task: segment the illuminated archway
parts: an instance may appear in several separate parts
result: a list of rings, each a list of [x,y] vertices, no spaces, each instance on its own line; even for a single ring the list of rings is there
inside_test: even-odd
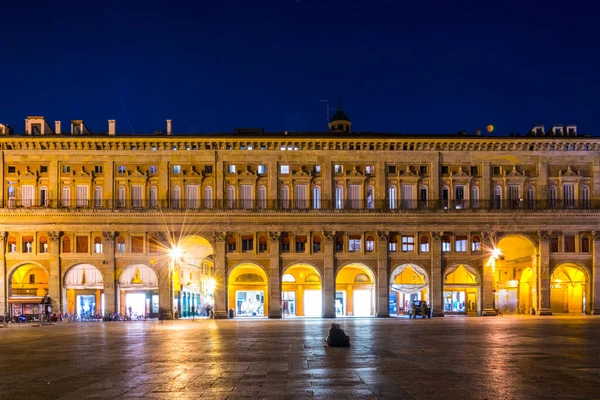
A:
[[[505,313],[515,313],[530,314],[530,310],[536,305],[536,288],[537,284],[536,273],[536,249],[535,244],[528,236],[513,234],[501,237],[496,246],[500,253],[494,264],[485,268],[492,268],[494,276],[495,302],[495,307]]]
[[[43,313],[42,302],[45,296],[48,295],[49,283],[49,275],[46,269],[38,265],[31,263],[26,263],[13,270],[10,275],[10,283],[8,296],[9,310],[10,317],[18,317],[23,315],[29,320],[37,318]]]
[[[375,275],[369,267],[361,263],[349,263],[338,270],[336,277],[336,291],[335,302],[336,316],[375,316]]]
[[[259,317],[268,316],[268,277],[264,269],[256,264],[250,263],[243,263],[236,266],[230,271],[228,279],[228,285],[229,309],[235,309],[235,316],[244,317]]]
[[[147,317],[154,318],[158,317],[159,311],[158,277],[156,272],[149,266],[142,264],[135,264],[127,267],[122,270],[119,276],[120,310],[123,315],[129,315],[134,318],[137,317]]]
[[[474,268],[465,264],[458,263],[448,267],[444,274],[444,313],[452,313],[465,314],[470,313],[474,314],[478,312],[479,308],[478,302],[480,285],[480,273]]]
[[[314,266],[304,263],[296,263],[287,268],[282,278],[282,312],[284,316],[303,316],[318,317],[322,316],[322,281],[320,273]]]
[[[64,277],[64,288],[66,295],[67,312],[72,315],[77,314],[81,316],[101,315],[104,314],[103,277],[100,271],[94,266],[90,264],[77,264],[68,269]]]
[[[389,309],[390,315],[400,315],[408,311],[410,301],[415,300],[425,300],[429,302],[429,278],[427,272],[420,266],[413,264],[402,264],[394,269],[390,277],[390,294]]]
[[[582,313],[586,312],[589,295],[589,275],[585,268],[579,265],[571,263],[566,263],[558,266],[553,270],[550,280],[550,304],[552,313]]]

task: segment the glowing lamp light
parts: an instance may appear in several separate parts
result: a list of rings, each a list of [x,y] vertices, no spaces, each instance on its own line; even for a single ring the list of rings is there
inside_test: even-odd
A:
[[[494,131],[494,126],[490,124],[491,125],[486,126],[488,127],[486,128],[488,133],[490,133]]]
[[[206,288],[210,294],[211,293],[214,292],[214,291],[216,287],[216,282],[214,278],[211,278],[206,281]]]
[[[171,258],[174,259],[180,259],[183,255],[183,251],[178,247],[173,247],[169,252]]]
[[[496,259],[498,259],[500,256],[502,254],[500,249],[496,248],[495,247],[492,251],[492,257]]]

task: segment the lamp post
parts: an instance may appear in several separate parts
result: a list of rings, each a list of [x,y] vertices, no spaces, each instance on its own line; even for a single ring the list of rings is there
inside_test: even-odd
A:
[[[175,319],[175,280],[174,282],[175,274],[175,266],[176,260],[180,259],[183,255],[183,251],[177,246],[169,249],[170,259],[170,283],[171,287],[170,306],[171,310],[172,318]]]
[[[494,310],[496,311],[496,299],[497,287],[495,271],[495,265],[496,261],[500,256],[502,254],[500,249],[495,247],[492,251],[490,258],[490,265],[492,270],[493,282],[493,288],[492,292],[493,294],[492,301]]]

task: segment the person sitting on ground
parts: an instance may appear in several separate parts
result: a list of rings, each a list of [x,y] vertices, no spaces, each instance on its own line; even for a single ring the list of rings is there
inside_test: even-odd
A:
[[[328,346],[333,347],[346,347],[350,346],[350,339],[340,327],[339,324],[333,323],[330,329],[329,334],[325,340]]]

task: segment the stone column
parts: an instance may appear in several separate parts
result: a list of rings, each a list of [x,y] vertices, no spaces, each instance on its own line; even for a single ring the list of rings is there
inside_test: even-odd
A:
[[[170,260],[164,260],[164,268],[159,268],[157,272],[158,278],[159,306],[159,319],[174,319],[173,310],[172,278]],[[121,305],[121,309],[123,309],[124,305]]]
[[[117,293],[116,289],[117,285],[115,269],[115,256],[114,239],[115,235],[114,232],[102,232],[103,244],[103,249],[104,259],[102,262],[103,287],[105,306],[105,313],[110,313],[117,312]]]
[[[5,253],[5,244],[6,232],[0,230],[0,312],[2,316],[8,314],[8,284],[10,284],[8,280],[6,268]]]
[[[600,315],[600,232],[592,231],[593,243],[592,275],[591,278],[591,290],[590,290],[592,301],[592,305],[590,313],[594,315]]]
[[[214,232],[213,236],[215,247],[215,254],[214,258],[215,268],[215,274],[216,286],[214,292],[214,319],[224,319],[228,318],[227,289],[228,291],[226,256],[226,242],[227,232]]]
[[[61,233],[57,231],[48,231],[50,261],[49,264],[49,285],[48,294],[51,300],[52,312],[60,311],[64,313],[67,313],[66,304],[63,306],[62,286],[61,281],[62,279],[60,253],[60,237]]]
[[[322,316],[325,318],[335,318],[336,315],[335,310],[335,295],[336,291],[335,272],[334,245],[335,235],[335,231],[323,231],[324,241],[324,252],[323,274],[322,285],[323,307],[323,311]]]
[[[492,238],[493,234],[486,232],[482,232],[481,237],[482,241],[481,245],[482,253],[482,264],[483,270],[481,286],[481,301],[482,307],[481,316],[496,316],[495,308],[495,294],[496,290],[495,285],[495,262],[485,250],[486,249],[493,249]]]
[[[539,237],[538,256],[538,272],[537,276],[538,280],[537,287],[538,299],[537,314],[541,316],[548,315],[552,315],[550,308],[550,260],[549,243],[551,232],[546,231],[537,232]]]
[[[377,264],[377,286],[376,317],[389,317],[389,290],[388,279],[389,275],[388,266],[388,246],[389,232],[385,231],[377,232],[378,241]]]
[[[280,232],[269,232],[269,236],[270,244],[269,248],[270,252],[269,279],[268,289],[269,288],[269,309],[268,318],[282,318],[282,309],[281,290],[282,286],[281,282],[280,265]]]
[[[442,247],[441,240],[444,232],[431,232],[431,279],[430,283],[431,289],[431,304],[432,316],[437,317],[444,317],[443,308],[443,287],[442,264]]]

